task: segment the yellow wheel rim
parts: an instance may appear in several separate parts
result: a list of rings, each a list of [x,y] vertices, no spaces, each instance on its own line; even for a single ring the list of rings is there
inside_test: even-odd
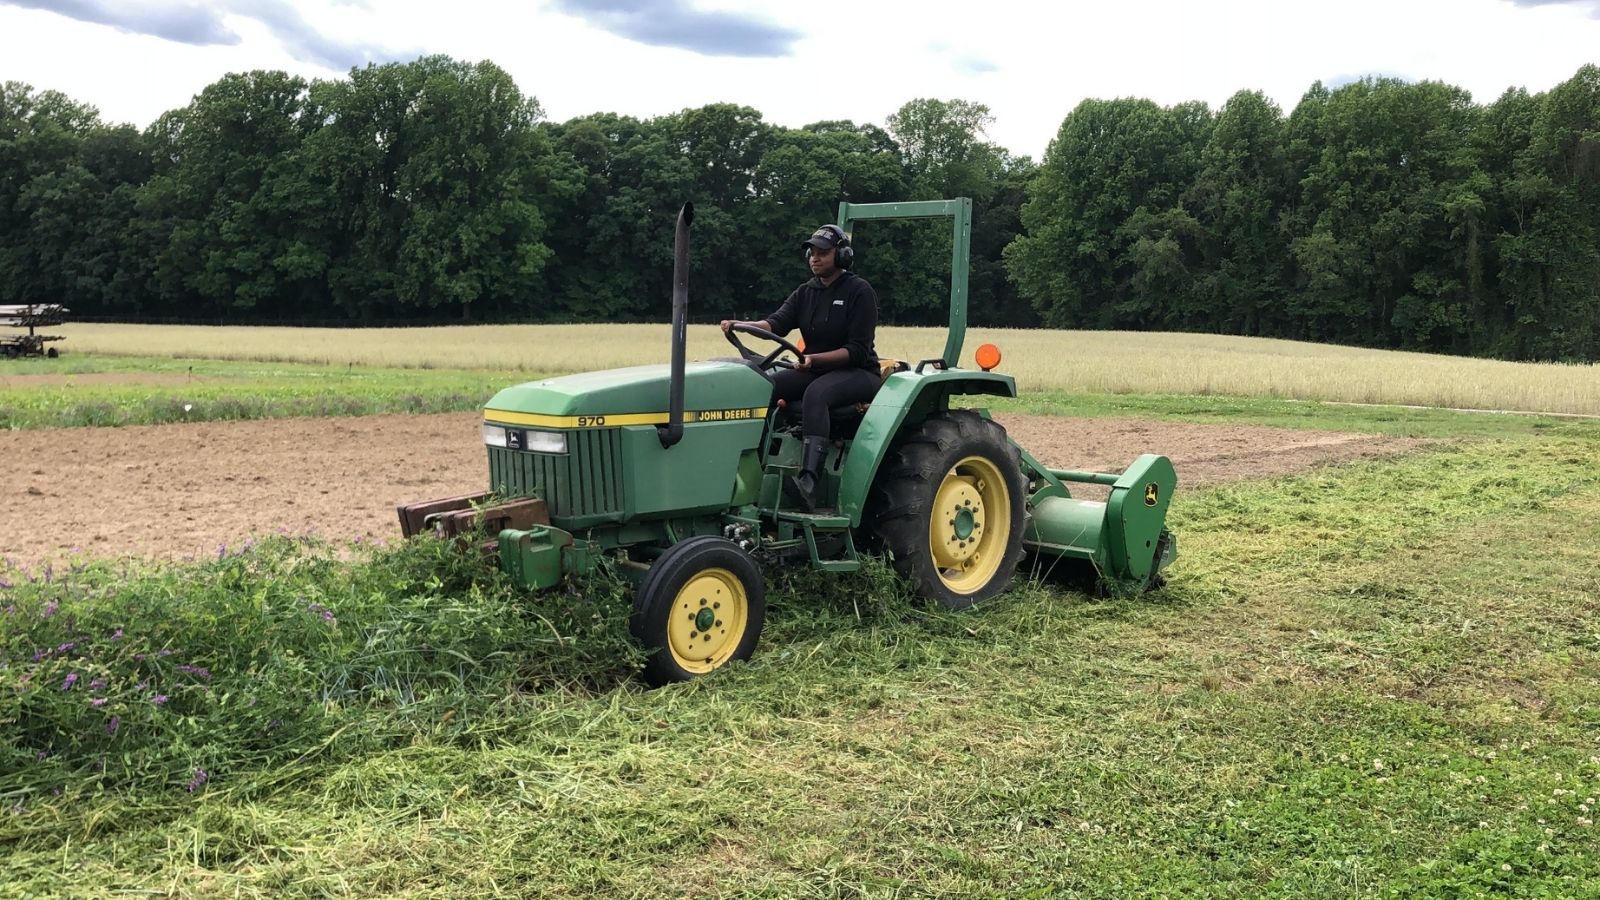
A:
[[[1010,540],[1011,499],[1008,483],[998,467],[984,457],[970,456],[959,461],[945,474],[937,490],[930,519],[930,549],[935,568],[943,584],[957,594],[973,594],[988,584],[1000,567]]]
[[[677,594],[667,621],[667,643],[674,660],[682,669],[695,674],[707,673],[726,663],[737,649],[745,634],[749,612],[748,596],[741,581],[730,571],[722,568],[709,568],[695,575]]]

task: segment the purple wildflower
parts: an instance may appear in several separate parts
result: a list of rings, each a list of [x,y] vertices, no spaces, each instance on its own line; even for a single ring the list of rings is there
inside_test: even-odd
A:
[[[167,695],[161,694],[156,694],[151,700],[152,704],[156,706],[162,706],[166,704],[169,699]]]
[[[44,650],[37,650],[32,656],[32,662],[40,662],[48,653],[50,651]]]
[[[65,678],[60,689],[64,691],[71,689],[77,681],[79,677],[77,672],[70,672]]]
[[[148,686],[148,680],[145,680],[138,683],[135,687],[135,691],[141,691],[145,690]]]
[[[119,627],[113,633],[110,637],[111,640],[120,640],[124,634],[124,630]]]
[[[67,642],[58,646],[56,653],[64,654],[71,651],[75,646],[75,642]]]
[[[208,774],[202,769],[196,768],[194,776],[186,787],[188,792],[193,793],[208,781]]]
[[[210,680],[211,674],[207,668],[184,664],[176,667],[178,671],[195,676],[203,680]]]
[[[43,577],[43,581],[47,584],[51,582],[53,578],[53,564],[47,564]]]
[[[104,680],[98,678],[91,681],[88,689],[97,691],[105,688],[106,684]]]
[[[99,697],[97,698],[93,698],[89,701],[92,707],[100,707],[108,703],[107,698]]]
[[[106,731],[109,736],[114,736],[118,731],[120,724],[120,715],[113,715],[108,721],[106,725]]]
[[[217,550],[217,556],[219,560],[224,558],[227,553],[227,545],[224,543],[219,543]]]
[[[48,618],[54,616],[60,606],[57,600],[50,600],[43,609],[42,616]]]

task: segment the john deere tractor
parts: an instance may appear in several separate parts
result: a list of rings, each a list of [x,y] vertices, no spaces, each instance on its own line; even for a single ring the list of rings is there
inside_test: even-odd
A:
[[[942,354],[916,362],[884,361],[881,386],[870,403],[832,409],[833,441],[821,471],[819,512],[792,509],[780,485],[802,462],[798,403],[772,408],[770,374],[800,356],[800,349],[775,334],[739,324],[728,335],[738,357],[686,363],[687,265],[692,206],[681,209],[676,232],[671,363],[573,375],[511,386],[494,395],[483,412],[490,487],[487,493],[399,507],[402,531],[460,537],[487,527],[486,553],[529,588],[546,588],[605,564],[636,581],[631,632],[650,653],[645,674],[655,684],[693,679],[752,656],[767,610],[762,567],[791,561],[838,573],[856,571],[865,547],[882,554],[919,592],[948,609],[965,608],[1006,591],[1026,554],[1040,570],[1076,575],[1102,590],[1120,593],[1147,590],[1176,556],[1176,542],[1163,523],[1177,478],[1168,458],[1147,454],[1116,474],[1051,470],[1019,447],[983,409],[954,406],[952,400],[975,395],[1016,396],[1014,378],[994,371],[1000,356],[990,344],[980,349],[978,369],[960,368],[966,321],[971,200],[839,205],[838,223],[847,235],[862,220],[948,217],[953,223],[950,326]],[[1076,481],[1109,486],[1106,502],[1075,499],[1067,487]],[[751,350],[745,338],[764,340],[771,349]]]

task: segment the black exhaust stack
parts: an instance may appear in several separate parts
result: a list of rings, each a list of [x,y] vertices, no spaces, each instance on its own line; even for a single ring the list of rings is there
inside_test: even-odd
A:
[[[683,433],[685,368],[689,254],[689,229],[694,217],[693,203],[685,203],[678,216],[675,233],[672,311],[672,352],[668,425],[658,427],[658,434],[664,448],[669,448],[680,441]]]

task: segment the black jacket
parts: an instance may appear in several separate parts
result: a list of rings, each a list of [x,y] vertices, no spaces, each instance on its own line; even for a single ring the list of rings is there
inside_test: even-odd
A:
[[[877,319],[876,294],[866,280],[845,269],[831,285],[824,287],[820,278],[814,277],[797,288],[784,302],[778,310],[765,318],[774,333],[784,336],[798,326],[804,339],[806,353],[813,354],[844,348],[849,351],[849,366],[876,371],[879,365],[873,344]]]

